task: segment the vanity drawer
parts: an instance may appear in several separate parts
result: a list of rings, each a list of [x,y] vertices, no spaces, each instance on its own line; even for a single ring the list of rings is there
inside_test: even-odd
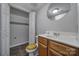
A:
[[[38,42],[39,42],[47,46],[47,39],[43,37],[38,36],[40,37],[38,37]]]
[[[48,48],[48,56],[63,56],[63,55],[50,48]]]
[[[75,55],[76,53],[76,49],[65,45],[60,43],[59,43],[49,40],[48,47],[51,48],[64,55],[69,55],[67,56],[71,55]]]

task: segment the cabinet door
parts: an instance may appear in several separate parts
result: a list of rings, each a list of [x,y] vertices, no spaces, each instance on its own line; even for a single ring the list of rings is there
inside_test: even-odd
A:
[[[50,40],[48,44],[48,47],[55,50],[56,51],[62,54],[67,56],[72,55],[76,55],[76,49],[71,47],[70,46],[59,43],[55,42]]]
[[[38,38],[38,42],[39,42],[47,46],[47,39],[43,37],[39,36]]]
[[[57,52],[50,48],[48,48],[48,56],[63,56],[61,54]]]
[[[39,56],[47,56],[47,46],[44,45],[39,42],[38,45],[39,43],[38,47],[39,46],[38,48]]]

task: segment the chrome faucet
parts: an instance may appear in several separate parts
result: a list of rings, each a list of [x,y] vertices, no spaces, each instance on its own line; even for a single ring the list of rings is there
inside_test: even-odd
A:
[[[53,33],[57,38],[60,34],[61,33]]]

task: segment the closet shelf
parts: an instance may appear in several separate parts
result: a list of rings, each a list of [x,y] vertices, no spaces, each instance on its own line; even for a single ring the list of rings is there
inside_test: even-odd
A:
[[[14,22],[10,22],[10,24],[14,24],[23,25],[30,25],[26,23]]]

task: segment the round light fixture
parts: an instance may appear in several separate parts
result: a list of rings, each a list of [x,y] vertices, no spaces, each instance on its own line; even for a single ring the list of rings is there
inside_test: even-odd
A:
[[[57,3],[59,4],[55,3],[57,4],[53,3],[49,5],[47,12],[47,16],[48,18],[54,20],[52,19],[57,20],[58,20],[62,18],[70,11],[70,7],[71,7],[69,3],[61,3],[63,4]]]

